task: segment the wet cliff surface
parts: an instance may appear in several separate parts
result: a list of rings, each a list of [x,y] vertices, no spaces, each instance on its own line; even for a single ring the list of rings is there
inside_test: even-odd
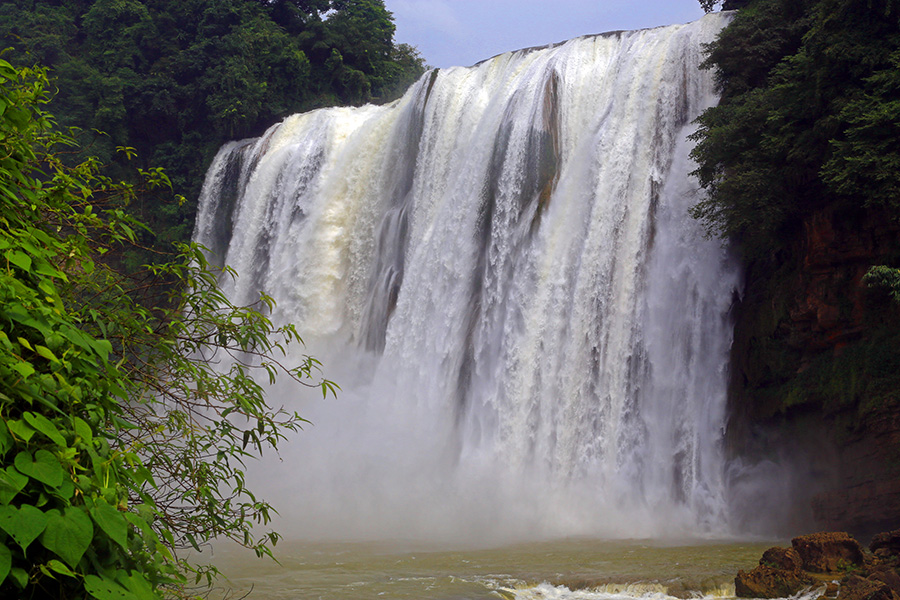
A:
[[[744,294],[735,307],[735,339],[733,349],[728,440],[731,453],[758,461],[773,460],[789,466],[792,476],[784,485],[790,486],[795,505],[784,509],[783,520],[824,528],[843,529],[865,534],[900,523],[900,312],[884,290],[872,289],[862,278],[873,264],[897,265],[900,225],[883,213],[873,210],[845,212],[831,208],[812,213],[793,233],[794,241],[786,250],[748,265]]]

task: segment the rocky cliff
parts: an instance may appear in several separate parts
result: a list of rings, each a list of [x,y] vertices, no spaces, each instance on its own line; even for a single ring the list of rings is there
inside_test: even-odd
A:
[[[796,595],[806,589],[819,590],[819,600],[834,598],[838,600],[898,600],[900,589],[898,542],[900,538],[900,529],[876,535],[868,549],[863,548],[853,537],[844,532],[824,532],[795,537],[790,548],[776,547],[767,549],[756,567],[749,571],[739,571],[735,579],[736,596],[742,598],[784,598]]]
[[[729,447],[733,454],[759,461],[769,459],[791,466],[792,496],[798,500],[789,518],[822,528],[850,530],[860,535],[895,526],[900,519],[900,312],[884,290],[873,289],[862,279],[872,264],[900,265],[900,225],[880,211],[845,212],[829,209],[811,213],[793,232],[794,243],[778,253],[748,265],[744,294],[735,307],[735,339],[733,349]]]

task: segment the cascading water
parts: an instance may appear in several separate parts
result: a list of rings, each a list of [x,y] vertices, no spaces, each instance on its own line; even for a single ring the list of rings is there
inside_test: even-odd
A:
[[[579,38],[555,47],[504,54],[476,66],[429,72],[401,100],[383,107],[324,109],[290,117],[258,139],[226,145],[207,175],[195,235],[218,263],[233,266],[241,277],[222,282],[234,302],[252,302],[261,290],[277,299],[275,319],[295,322],[329,375],[344,388],[337,399],[314,399],[289,388],[272,390],[273,402],[290,403],[314,423],[283,451],[281,462],[260,467],[259,483],[270,491],[294,534],[346,538],[399,537],[460,540],[572,535],[633,536],[722,532],[727,520],[723,449],[727,355],[732,337],[727,313],[739,283],[738,271],[719,242],[706,240],[686,209],[698,200],[687,139],[694,118],[715,101],[710,73],[699,69],[703,44],[712,40],[728,17],[714,13],[692,24]]]

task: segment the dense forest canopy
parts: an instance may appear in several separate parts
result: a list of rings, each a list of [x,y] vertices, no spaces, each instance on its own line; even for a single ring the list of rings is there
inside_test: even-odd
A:
[[[800,220],[814,210],[831,205],[850,212],[878,206],[896,215],[900,209],[900,3],[895,0],[753,0],[742,8],[708,51],[706,67],[715,69],[722,97],[718,105],[701,116],[694,157],[699,163],[697,175],[710,196],[694,210],[710,229],[738,241],[749,256],[766,254],[783,246],[796,232]]]
[[[134,147],[142,164],[165,168],[177,191],[188,199],[185,204],[150,202],[137,215],[150,223],[161,242],[186,241],[190,236],[196,199],[207,165],[217,149],[228,140],[254,136],[289,114],[323,106],[391,101],[424,72],[424,61],[412,46],[394,43],[394,23],[382,0],[56,0],[12,0],[0,4],[0,39],[6,60],[23,65],[38,64],[48,67],[58,92],[50,105],[60,124],[82,128],[81,141],[106,163],[116,160],[116,146]]]

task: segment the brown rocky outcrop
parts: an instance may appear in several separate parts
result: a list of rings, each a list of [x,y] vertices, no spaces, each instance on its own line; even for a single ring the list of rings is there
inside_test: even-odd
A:
[[[765,565],[760,565],[748,572],[740,570],[735,579],[735,592],[738,597],[751,598],[784,598],[795,594],[812,583],[799,570],[791,571],[775,568]]]
[[[735,592],[738,597],[753,598],[786,598],[807,588],[822,586],[822,598],[835,598],[839,600],[900,600],[900,574],[896,569],[900,556],[900,550],[894,545],[900,535],[900,530],[876,535],[871,546],[875,553],[867,553],[853,537],[843,532],[824,532],[801,536],[792,539],[792,548],[773,547],[765,551],[757,567],[749,571],[740,571],[735,579]]]
[[[777,569],[791,571],[800,571],[803,567],[803,562],[801,557],[797,551],[793,548],[773,547],[766,550],[760,560],[760,565],[766,565]]]
[[[798,526],[850,531],[864,536],[900,523],[900,353],[900,309],[883,294],[872,290],[863,279],[871,265],[899,263],[900,223],[879,210],[839,210],[833,207],[810,212],[796,230],[793,243],[768,257],[757,258],[748,265],[744,294],[734,310],[736,320],[733,347],[728,440],[730,451],[744,460],[771,460],[792,467],[791,489],[786,492],[797,504],[770,507],[787,516],[777,526],[793,529]]]
[[[740,570],[735,579],[735,589],[737,597],[762,598],[781,598],[793,595],[812,584],[812,579],[802,571],[802,559],[794,548],[773,547],[765,551],[758,566],[748,572]]]
[[[872,539],[869,548],[873,553],[877,553],[882,550],[886,551],[889,555],[900,555],[900,529],[876,534]]]
[[[798,537],[792,539],[792,546],[801,559],[804,570],[816,573],[823,573],[845,571],[850,568],[863,566],[864,557],[862,548],[858,542],[848,534],[844,532],[822,532]]]
[[[886,567],[880,567],[869,574],[868,579],[888,585],[896,594],[900,594],[900,576],[894,569]]]
[[[897,600],[897,596],[889,586],[881,582],[855,575],[852,575],[842,582],[840,590],[837,596],[838,600]]]

